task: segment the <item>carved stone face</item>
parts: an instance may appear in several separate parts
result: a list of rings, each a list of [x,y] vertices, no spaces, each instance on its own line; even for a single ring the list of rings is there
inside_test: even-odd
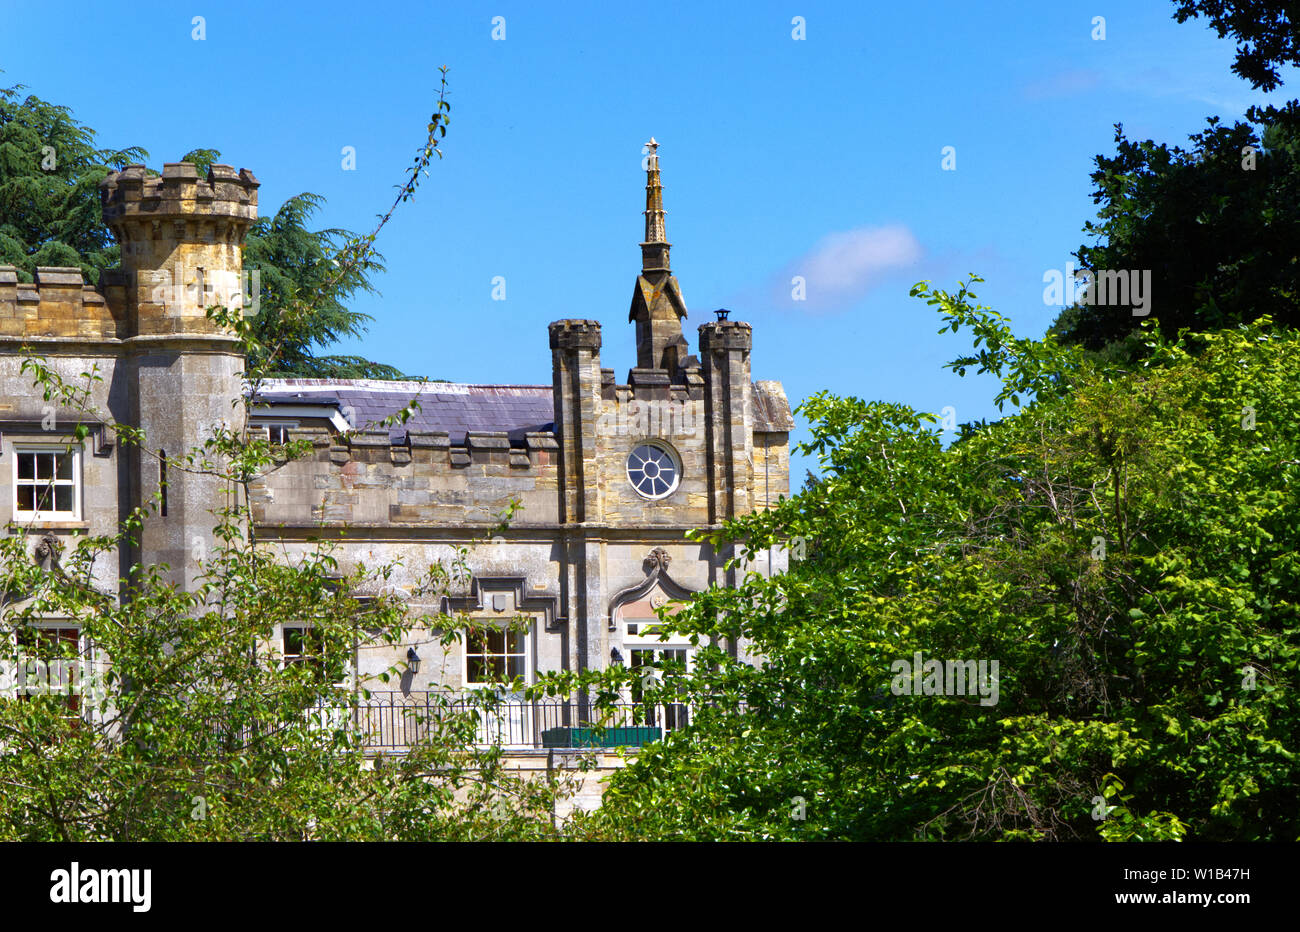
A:
[[[654,548],[646,557],[643,563],[644,569],[648,574],[659,570],[666,571],[668,566],[671,561],[671,557],[665,549],[661,548]]]

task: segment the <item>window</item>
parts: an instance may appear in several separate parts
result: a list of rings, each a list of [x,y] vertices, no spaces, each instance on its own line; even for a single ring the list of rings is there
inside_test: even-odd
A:
[[[680,466],[675,456],[667,446],[656,442],[649,442],[638,445],[629,455],[627,465],[627,475],[634,488],[642,497],[653,500],[664,498],[676,490],[680,476]]]
[[[297,422],[284,421],[286,422],[264,422],[257,425],[256,430],[264,430],[269,442],[274,445],[284,445],[290,441],[289,432],[299,426]]]
[[[323,633],[309,624],[284,625],[282,632],[282,655],[284,668],[301,667],[310,668],[320,680],[336,684],[345,681],[347,674],[343,651],[336,649],[334,645],[326,644]]]
[[[79,656],[80,634],[79,626],[64,624],[46,625],[42,624],[20,628],[17,633],[19,645],[26,653],[41,660],[62,659],[74,659]]]
[[[528,680],[527,632],[497,627],[488,628],[467,632],[466,640],[465,685],[490,685],[518,677]]]
[[[62,448],[19,448],[15,450],[14,464],[15,516],[44,520],[58,519],[77,520],[80,508],[80,475],[79,450]]]
[[[674,615],[684,607],[684,603],[671,601],[661,590],[657,589],[639,600],[621,605],[616,611],[616,622],[624,630],[623,643],[627,665],[634,673],[628,699],[640,708],[638,715],[645,724],[670,730],[688,725],[690,718],[690,707],[685,703],[672,701],[671,688],[666,695],[662,686],[666,678],[693,673],[695,649],[689,639],[673,631],[658,617],[657,610],[668,604],[668,615]],[[678,690],[684,691],[684,685],[678,683]]]
[[[168,481],[167,476],[168,462],[165,450],[160,449],[158,452],[159,462],[159,491],[161,500],[160,505],[160,515],[165,518],[168,514]]]
[[[81,664],[81,644],[80,629],[78,625],[56,623],[31,625],[19,628],[16,633],[20,654],[20,663],[24,665],[24,678],[29,671],[37,675],[38,681],[26,681],[19,697],[21,701],[29,701],[32,695],[67,692],[66,704],[73,717],[80,711],[81,705],[77,675],[72,669],[79,669]],[[31,668],[27,663],[32,660],[40,661],[44,669]]]
[[[676,647],[628,647],[628,664],[634,675],[631,685],[631,701],[642,707],[646,723],[651,726],[662,726],[666,731],[684,727],[689,723],[690,709],[686,703],[668,701],[665,696],[659,694],[653,702],[646,694],[656,691],[666,674],[677,675],[693,670],[693,650],[685,645]],[[675,692],[685,694],[685,686],[679,683]]]

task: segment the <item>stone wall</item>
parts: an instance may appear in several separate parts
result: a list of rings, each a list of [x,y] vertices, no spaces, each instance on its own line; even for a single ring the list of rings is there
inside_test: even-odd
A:
[[[512,447],[506,432],[469,432],[464,446],[452,446],[447,433],[409,433],[403,441],[391,442],[388,430],[358,432],[347,437],[337,436],[324,427],[290,430],[290,440],[308,439],[314,443],[313,455],[282,464],[257,485],[253,517],[259,525],[346,527],[397,526],[492,526],[500,523],[500,515],[514,499],[523,506],[510,523],[520,526],[553,525],[557,522],[558,468],[555,435],[544,432],[528,433],[522,446]]]
[[[122,324],[121,307],[113,308],[100,293],[84,281],[80,268],[38,267],[33,283],[19,283],[15,266],[0,265],[0,338],[53,338],[95,340],[116,337]]]
[[[113,348],[64,340],[10,340],[0,337],[0,515],[9,532],[27,535],[29,549],[34,551],[42,537],[51,536],[63,543],[65,552],[76,535],[115,535],[121,518],[119,489],[128,479],[120,445],[105,422],[122,416],[128,404],[125,380]],[[75,443],[74,430],[79,423],[89,428],[80,456],[81,502],[77,520],[18,520],[15,511],[15,446],[45,446],[64,450]],[[89,387],[88,407],[104,416],[92,416],[43,398],[30,373],[22,372],[24,342],[33,354],[69,384]],[[126,555],[115,551],[101,558],[94,567],[93,584],[105,593],[117,594],[120,574],[126,570]],[[100,379],[87,383],[81,375],[96,370]]]

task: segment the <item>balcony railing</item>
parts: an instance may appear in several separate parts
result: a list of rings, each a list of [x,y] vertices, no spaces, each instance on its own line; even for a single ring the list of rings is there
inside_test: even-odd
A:
[[[637,747],[663,737],[668,731],[688,725],[690,713],[686,704],[619,701],[598,705],[594,700],[556,699],[525,701],[510,697],[488,705],[473,699],[449,700],[436,694],[391,692],[371,692],[369,697],[357,697],[354,705],[320,705],[312,714],[322,727],[340,727],[352,719],[364,747],[373,750],[405,750],[427,739],[440,720],[464,716],[472,725],[476,745],[520,749]]]

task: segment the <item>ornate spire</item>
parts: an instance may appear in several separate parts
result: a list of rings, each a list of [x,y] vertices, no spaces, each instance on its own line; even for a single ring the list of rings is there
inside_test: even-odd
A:
[[[657,153],[658,144],[652,136],[644,147],[650,152],[646,163],[647,169],[645,222],[645,238],[641,245],[643,256],[643,271],[669,271],[669,244],[666,238],[665,213],[663,206],[660,172]]]
[[[666,370],[674,380],[680,376],[679,370],[687,361],[687,344],[682,332],[680,320],[687,315],[686,306],[677,282],[670,271],[669,258],[670,245],[667,241],[657,149],[659,145],[653,137],[644,146],[649,155],[645,163],[647,172],[645,222],[645,239],[641,244],[643,265],[634,293],[628,320],[636,322],[637,368]]]

